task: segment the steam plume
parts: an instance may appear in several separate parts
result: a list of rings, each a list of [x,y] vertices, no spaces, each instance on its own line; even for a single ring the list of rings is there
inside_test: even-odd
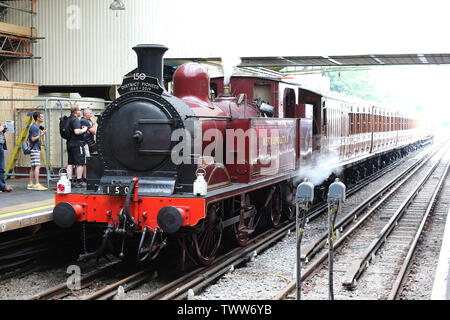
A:
[[[224,75],[224,85],[228,85],[233,72],[234,68],[235,67],[241,63],[241,59],[238,57],[226,56],[228,57],[223,57],[221,58]]]
[[[342,169],[336,166],[339,162],[339,156],[338,152],[331,151],[326,154],[315,154],[312,158],[310,164],[305,166],[301,166],[298,172],[298,179],[308,178],[311,183],[316,186],[322,183],[333,173],[337,176],[341,174]]]

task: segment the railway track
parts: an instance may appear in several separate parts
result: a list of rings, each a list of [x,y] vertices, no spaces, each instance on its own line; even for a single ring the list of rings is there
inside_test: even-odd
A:
[[[341,234],[333,245],[337,249],[334,261],[335,276],[335,285],[339,284],[338,298],[347,299],[353,299],[357,297],[363,299],[392,299],[396,297],[399,284],[404,277],[399,270],[408,269],[408,262],[404,262],[405,256],[409,261],[413,251],[413,246],[416,242],[426,220],[425,211],[430,211],[441,187],[437,185],[438,181],[443,182],[448,171],[448,161],[440,161],[448,148],[444,150],[437,148],[424,160],[419,159],[414,165],[407,169],[387,185],[368,197],[365,201],[351,211],[336,224],[336,229]],[[317,240],[307,246],[303,251],[302,259],[309,262],[302,271],[302,282],[309,288],[301,297],[308,299],[323,299],[328,293],[327,259],[328,253],[324,248],[326,244],[326,234],[322,234]],[[274,298],[279,299],[289,298],[289,294],[295,289],[296,283],[292,282]]]
[[[61,284],[53,287],[47,290],[41,292],[28,298],[28,300],[54,300],[63,299],[71,295],[78,295],[78,290],[82,290],[94,285],[98,281],[103,280],[115,274],[123,272],[126,265],[122,262],[116,262],[104,266],[100,268],[87,274],[79,279],[79,287],[77,290],[73,290],[68,286],[67,282]]]
[[[66,243],[68,245],[67,237],[67,233],[65,234],[59,230],[50,229],[45,231],[34,234],[23,235],[20,231],[3,238],[0,244],[0,280],[4,280],[16,276],[16,275],[39,270],[43,268],[42,257],[51,255],[62,243]]]
[[[294,230],[294,224],[291,222],[285,222],[277,229],[269,230],[252,239],[246,247],[239,247],[219,257],[212,266],[198,268],[170,282],[164,284],[151,293],[146,295],[142,300],[173,300],[186,299],[191,292],[195,294],[200,291],[207,285],[239,265],[252,258],[256,253],[261,251],[268,247],[290,232]],[[150,269],[142,269],[135,272],[130,272],[125,275],[118,281],[116,281],[97,290],[93,293],[83,296],[79,292],[69,289],[66,282],[51,288],[29,298],[29,300],[52,300],[65,299],[71,296],[76,296],[83,300],[102,300],[113,299],[117,294],[118,288],[122,286],[124,293],[128,292],[142,285],[150,280],[154,277],[154,270]],[[117,277],[118,274],[128,267],[123,263],[116,263],[87,274],[80,279],[80,288],[81,290],[91,287],[95,287],[99,281],[107,280],[109,278]]]
[[[419,203],[420,207],[413,210],[419,209],[421,212],[424,208],[425,212],[420,220],[420,224],[411,242],[410,243],[410,247],[402,265],[398,273],[387,300],[394,300],[398,298],[402,288],[404,281],[412,262],[413,255],[418,245],[420,238],[422,235],[426,223],[434,209],[439,197],[442,195],[446,198],[447,202],[450,201],[450,195],[448,194],[442,193],[446,178],[448,177],[448,173],[450,166],[450,161],[447,161],[447,163],[440,179],[425,209],[422,204],[428,202]],[[434,186],[431,182],[428,188],[429,188],[428,193],[432,191]],[[405,232],[401,229],[405,227],[402,225],[396,232]]]
[[[245,247],[239,247],[219,258],[213,265],[197,269],[169,283],[160,286],[151,293],[144,297],[144,299],[186,299],[192,294],[196,294],[209,284],[229,271],[229,270],[250,259],[252,255],[265,249],[281,238],[295,228],[294,222],[287,223],[275,230],[269,230],[254,239]],[[68,289],[65,283],[45,291],[32,297],[31,299],[63,299],[69,296],[75,296],[81,299],[90,300],[97,299],[102,300],[115,298],[119,287],[123,287],[123,292],[128,292],[148,282],[154,277],[154,270],[147,269],[145,270],[138,270],[134,273],[130,272],[124,274],[120,280],[104,286],[92,293],[84,296]],[[117,267],[111,267],[85,276],[81,280],[81,289],[96,286],[98,281],[107,279],[117,273]],[[363,187],[399,165],[404,161],[400,160],[375,174],[368,179],[353,187],[349,190],[348,194],[355,193]],[[310,211],[309,220],[311,220],[318,216],[327,208],[326,205],[319,205]],[[422,160],[417,161],[419,164]]]
[[[197,269],[169,283],[160,286],[150,294],[144,297],[144,299],[185,299],[189,297],[189,294],[196,294],[209,284],[226,273],[231,269],[246,261],[248,261],[255,252],[260,252],[274,243],[296,227],[293,222],[285,223],[282,227],[275,230],[269,230],[254,239],[245,247],[239,247],[219,258],[213,265]],[[124,292],[129,292],[137,288],[150,281],[154,276],[154,270],[150,269],[144,269],[134,272],[125,272],[120,280],[101,287],[93,293],[85,295],[69,290],[65,283],[45,291],[30,298],[33,299],[64,299],[70,296],[86,300],[97,300],[113,299],[121,286]],[[81,289],[92,287],[96,287],[98,282],[105,280],[109,278],[117,277],[120,267],[117,266],[113,267],[106,267],[85,276],[81,279]],[[354,193],[386,173],[400,165],[404,161],[401,160],[381,170],[357,185],[349,189],[348,194]],[[322,204],[317,206],[311,210],[308,219],[312,220],[326,210],[327,206]]]
[[[284,223],[280,228],[267,231],[252,240],[250,244],[245,247],[240,247],[222,256],[211,266],[198,268],[183,276],[162,286],[144,298],[144,300],[157,299],[165,300],[172,299],[180,299],[187,298],[189,289],[196,292],[230,270],[230,266],[236,266],[251,258],[254,253],[260,250],[263,250],[286,235],[293,227],[293,223]],[[147,282],[153,278],[155,273],[150,267],[126,274],[123,278],[96,291],[96,292],[79,298],[86,300],[101,300],[112,299],[117,293],[117,289],[122,286],[125,293]],[[117,263],[108,266],[84,276],[80,279],[81,289],[91,286],[97,281],[105,279],[122,271],[128,267],[121,263]],[[66,282],[56,286],[29,298],[31,300],[63,299],[71,295],[78,294],[68,288]]]

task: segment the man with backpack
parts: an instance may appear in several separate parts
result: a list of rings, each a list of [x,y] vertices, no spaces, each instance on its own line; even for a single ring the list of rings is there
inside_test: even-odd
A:
[[[72,175],[73,167],[76,166],[76,181],[72,185],[73,188],[78,188],[85,187],[86,183],[82,181],[83,167],[85,163],[85,156],[83,138],[84,133],[89,129],[85,126],[82,127],[79,119],[81,112],[79,105],[74,104],[71,108],[71,116],[65,119],[61,125],[60,123],[60,132],[63,138],[67,139],[68,164],[67,169],[67,175],[68,179],[72,179]]]
[[[86,108],[82,110],[83,116],[80,120],[81,126],[85,126],[88,128],[86,133],[83,136],[83,140],[85,147],[85,153],[88,158],[92,154],[97,154],[97,148],[95,140],[95,136],[97,127],[95,123],[92,122],[92,109]],[[87,182],[86,177],[87,179],[87,168],[86,163],[83,167],[83,182]]]
[[[40,125],[44,122],[44,115],[37,111],[33,113],[33,119],[36,121],[30,126],[28,140],[30,148],[30,160],[31,164],[29,180],[27,187],[28,190],[44,191],[48,189],[39,183],[40,162],[41,146],[41,142],[40,138],[46,133],[46,129]],[[33,179],[37,183],[33,184]]]

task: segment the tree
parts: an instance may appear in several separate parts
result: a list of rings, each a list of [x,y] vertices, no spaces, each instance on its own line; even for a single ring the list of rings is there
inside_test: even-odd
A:
[[[376,86],[370,78],[369,70],[364,70],[348,71],[342,70],[344,71],[335,71],[327,72],[327,74],[330,79],[330,90],[341,93],[351,96],[358,97],[367,100],[379,102],[384,102],[389,99],[385,93],[384,95],[377,91]]]

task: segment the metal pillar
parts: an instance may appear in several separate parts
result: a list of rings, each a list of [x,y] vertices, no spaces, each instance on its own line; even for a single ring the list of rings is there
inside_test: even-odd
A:
[[[296,296],[297,300],[301,300],[301,242],[304,230],[306,220],[306,216],[309,209],[309,204],[313,202],[314,196],[314,185],[305,178],[303,182],[297,187],[296,198],[296,240],[297,252],[296,256],[297,260],[297,271],[296,269],[297,287]]]
[[[334,227],[337,215],[339,212],[341,207],[341,203],[345,201],[345,197],[346,189],[345,185],[337,178],[334,183],[329,186],[328,195],[328,240],[329,250],[328,255],[329,277],[329,300],[334,300],[333,279],[333,268],[334,246],[334,241],[336,238],[334,232]]]

